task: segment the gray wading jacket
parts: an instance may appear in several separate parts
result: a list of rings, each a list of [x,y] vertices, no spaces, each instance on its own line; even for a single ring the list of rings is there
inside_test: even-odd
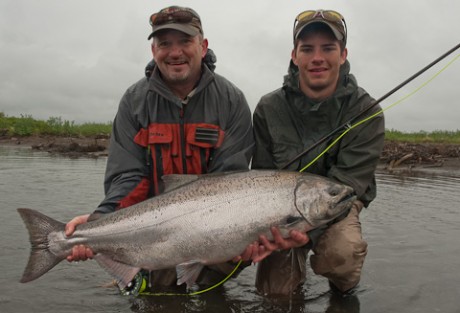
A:
[[[355,77],[349,73],[350,66],[347,60],[341,67],[338,87],[331,97],[319,103],[315,103],[308,99],[299,89],[298,70],[296,66],[291,63],[282,88],[274,91],[262,97],[255,110],[253,120],[256,147],[252,162],[252,168],[280,168],[336,128],[355,116],[374,101],[363,89],[358,86]],[[382,114],[351,130],[323,156],[305,171],[329,177],[353,187],[358,197],[366,207],[376,197],[376,186],[374,174],[384,143],[384,118]],[[333,140],[329,140],[290,166],[290,170],[299,171],[323,151]],[[366,116],[371,115],[381,109],[377,104]]]
[[[243,93],[225,78],[213,72],[214,67],[212,63],[202,65],[202,76],[193,94],[185,101],[181,100],[170,91],[163,82],[156,66],[150,71],[146,70],[147,76],[130,87],[123,95],[113,124],[104,184],[106,196],[95,212],[106,213],[135,204],[161,192],[161,176],[169,174],[195,174],[248,169],[254,145],[252,128],[251,113]]]

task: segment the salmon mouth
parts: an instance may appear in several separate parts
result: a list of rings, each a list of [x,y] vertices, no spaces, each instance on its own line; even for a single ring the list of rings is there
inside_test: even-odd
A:
[[[350,192],[350,193],[342,197],[337,203],[338,205],[347,203],[348,202],[352,202],[356,200],[357,198],[356,194],[354,192]]]

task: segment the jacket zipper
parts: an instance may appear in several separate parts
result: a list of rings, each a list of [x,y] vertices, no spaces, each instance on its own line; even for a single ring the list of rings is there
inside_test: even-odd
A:
[[[181,150],[181,154],[182,166],[183,174],[187,174],[186,154],[185,132],[185,123],[184,119],[185,111],[185,105],[184,103],[182,107],[180,110],[180,136]]]

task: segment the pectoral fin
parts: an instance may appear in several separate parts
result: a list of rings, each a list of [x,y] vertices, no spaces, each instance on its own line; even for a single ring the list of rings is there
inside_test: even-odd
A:
[[[117,262],[105,255],[101,254],[95,254],[94,258],[102,268],[104,268],[117,282],[120,288],[124,288],[131,282],[134,277],[140,270],[140,268],[131,266],[123,263]]]
[[[176,266],[177,280],[177,285],[182,285],[180,284],[186,283],[188,288],[190,288],[196,281],[202,270],[204,266],[203,264],[198,261],[190,261],[192,262],[183,263]]]

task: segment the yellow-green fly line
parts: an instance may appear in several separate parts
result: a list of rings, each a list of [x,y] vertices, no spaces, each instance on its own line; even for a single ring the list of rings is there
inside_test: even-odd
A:
[[[193,296],[201,294],[209,291],[216,288],[221,285],[225,283],[236,271],[242,262],[242,260],[240,260],[236,265],[234,269],[221,281],[214,285],[208,288],[201,290],[193,292],[187,293],[160,293],[162,292],[156,293],[152,293],[143,291],[139,293],[139,295],[144,296]]]
[[[313,164],[320,158],[328,151],[346,134],[351,130],[356,127],[372,119],[391,108],[399,104],[405,100],[412,96],[432,81],[439,75],[455,61],[456,61],[460,54],[458,54],[449,62],[442,68],[430,78],[414,90],[408,94],[392,104],[385,108],[359,121],[352,125],[350,125],[328,146],[317,156],[310,162],[300,170],[300,173],[304,171]]]

